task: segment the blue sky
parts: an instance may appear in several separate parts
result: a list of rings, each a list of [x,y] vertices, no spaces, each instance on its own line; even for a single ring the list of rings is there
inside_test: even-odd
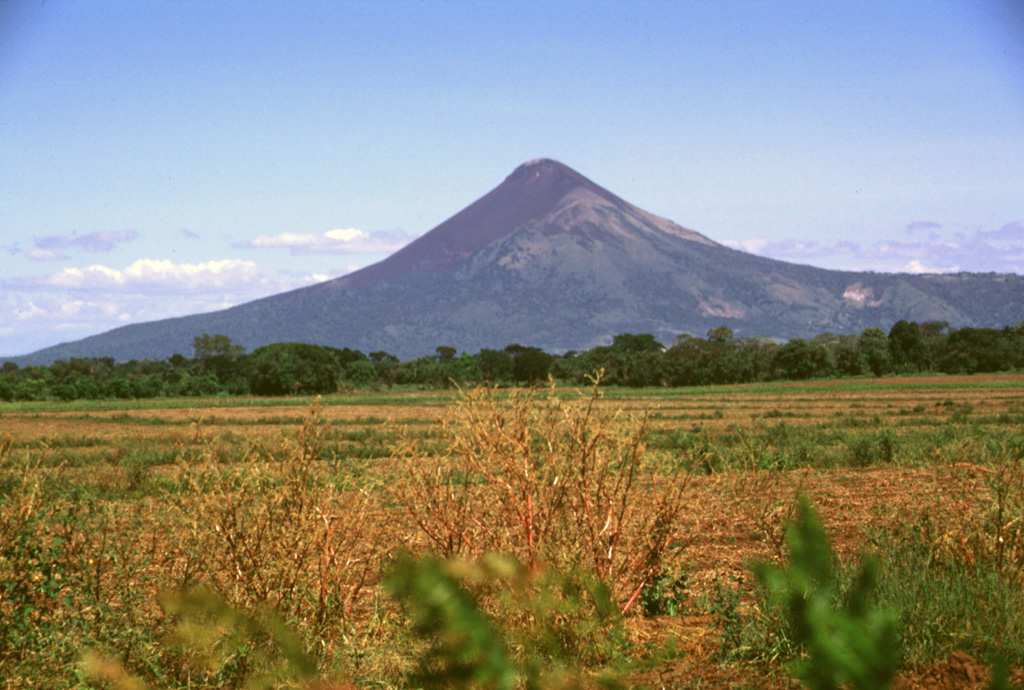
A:
[[[1014,0],[705,1],[543,2],[420,0],[337,2],[4,0],[0,5],[0,354],[17,355],[129,323],[216,309],[340,275],[383,258],[489,191],[519,164],[535,157],[557,158],[625,199],[723,243],[775,258],[832,268],[887,271],[1024,271],[1024,12]]]

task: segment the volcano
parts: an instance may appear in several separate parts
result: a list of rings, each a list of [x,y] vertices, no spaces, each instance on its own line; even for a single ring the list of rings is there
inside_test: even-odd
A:
[[[621,333],[650,333],[668,345],[681,333],[703,335],[711,328],[726,325],[738,336],[766,336],[782,340],[824,333],[858,333],[868,327],[889,328],[896,320],[946,321],[953,327],[999,327],[1024,321],[1024,277],[1012,274],[907,275],[833,271],[768,259],[725,247],[694,231],[635,207],[558,161],[540,158],[517,167],[499,186],[383,261],[336,279],[214,312],[132,325],[14,359],[21,362],[45,364],[61,358],[110,356],[116,359],[164,359],[176,353],[189,355],[195,335],[222,333],[249,350],[275,342],[300,342],[391,353],[404,360],[431,353],[441,344],[469,352],[519,343],[555,352],[590,349]]]

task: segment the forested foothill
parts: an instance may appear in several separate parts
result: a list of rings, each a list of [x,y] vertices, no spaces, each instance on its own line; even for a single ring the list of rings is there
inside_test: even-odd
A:
[[[179,353],[165,360],[117,362],[111,357],[59,360],[48,366],[24,366],[6,361],[0,370],[0,400],[11,401],[250,395],[330,394],[348,390],[405,387],[436,389],[487,382],[494,385],[527,385],[552,378],[567,385],[586,385],[596,371],[603,370],[600,384],[633,387],[664,386],[700,386],[790,380],[927,373],[966,374],[1014,371],[1024,368],[1024,323],[1004,328],[949,328],[947,322],[916,322],[900,320],[888,331],[870,327],[858,335],[821,334],[811,339],[795,339],[782,343],[763,337],[739,338],[725,325],[711,329],[705,337],[682,334],[668,347],[651,335],[626,333],[615,336],[612,343],[581,352],[549,353],[535,347],[511,344],[501,350],[483,349],[472,355],[441,344],[433,355],[405,361],[383,351],[370,352],[300,343],[277,343],[248,352],[225,336],[205,334],[194,339],[192,359]]]

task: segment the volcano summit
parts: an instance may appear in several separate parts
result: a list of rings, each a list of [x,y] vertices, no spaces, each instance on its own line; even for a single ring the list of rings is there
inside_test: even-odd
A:
[[[622,333],[650,333],[667,345],[680,333],[702,334],[724,324],[739,336],[810,337],[824,332],[857,333],[868,327],[889,328],[896,320],[946,321],[953,327],[1000,327],[1024,321],[1024,277],[1012,274],[905,275],[832,271],[768,259],[727,248],[692,230],[639,209],[556,160],[538,159],[519,166],[499,186],[383,261],[330,281],[219,311],[122,327],[99,335],[45,349],[14,361],[45,364],[61,358],[110,356],[119,359],[164,359],[176,353],[189,354],[195,335],[221,333],[249,350],[270,343],[295,341],[370,351],[385,350],[403,359],[433,353],[440,344],[471,352],[518,343],[555,351],[588,349]]]

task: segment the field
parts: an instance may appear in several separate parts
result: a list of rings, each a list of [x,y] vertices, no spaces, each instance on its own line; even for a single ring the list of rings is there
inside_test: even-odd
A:
[[[756,563],[795,571],[799,558],[786,534],[804,495],[819,515],[835,554],[832,589],[823,595],[838,617],[872,611],[854,637],[862,641],[895,630],[889,649],[899,657],[895,687],[986,687],[992,665],[1004,660],[1019,683],[1024,660],[1024,375],[843,380],[711,388],[355,393],[326,397],[3,404],[0,415],[0,687],[83,687],[350,687],[564,685],[616,682],[651,687],[795,687],[793,661],[815,656]],[[864,606],[856,603],[861,552],[872,553],[877,573]]]

